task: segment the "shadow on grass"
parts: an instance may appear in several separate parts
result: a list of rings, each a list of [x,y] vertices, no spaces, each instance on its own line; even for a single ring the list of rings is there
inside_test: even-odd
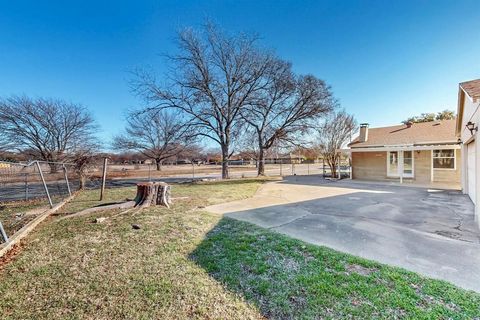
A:
[[[306,318],[374,318],[379,317],[386,318],[420,317],[435,318],[471,318],[480,315],[478,307],[480,296],[457,288],[445,282],[423,278],[414,273],[380,264],[322,247],[315,246],[247,223],[224,217],[207,235],[200,245],[188,257],[204,269],[207,273],[231,291],[243,297],[247,301],[256,305],[265,317],[279,319]]]

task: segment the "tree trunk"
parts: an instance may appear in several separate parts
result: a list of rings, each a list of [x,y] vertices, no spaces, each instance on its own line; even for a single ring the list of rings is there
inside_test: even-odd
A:
[[[229,157],[228,146],[222,146],[222,179],[228,179],[229,177],[229,168],[228,161]]]
[[[58,165],[55,163],[48,163],[48,164],[50,168],[50,173],[57,173],[58,171]]]
[[[335,157],[332,159],[328,159],[328,164],[330,168],[331,172],[331,177],[333,178],[337,178],[337,174],[336,170],[337,166],[336,164]]]
[[[261,145],[259,149],[258,162],[258,168],[257,173],[258,171],[258,176],[265,176],[265,163],[264,154],[264,150],[262,146]]]
[[[79,178],[79,190],[83,190],[85,189],[86,181],[86,175],[82,173],[80,173]]]
[[[332,178],[339,178],[339,175],[337,173],[337,162],[334,156],[332,160],[331,158],[328,162],[329,167],[330,165],[330,169],[332,173]]]
[[[152,206],[153,205],[161,205],[170,208],[171,200],[171,192],[170,187],[168,184],[161,182],[149,182],[145,183],[137,183],[137,194],[134,200],[120,203],[108,204],[104,204],[91,208],[86,209],[77,213],[64,217],[65,218],[76,217],[86,215],[92,213],[106,210],[123,209],[129,209],[136,208],[140,209]]]
[[[336,165],[334,164],[330,164],[330,166],[332,178],[337,178]]]
[[[169,208],[171,203],[170,192],[170,187],[168,184],[161,182],[150,182],[146,183],[137,183],[137,194],[134,200],[135,204],[135,207],[143,208],[148,207],[152,205],[161,205],[165,206]]]
[[[160,159],[156,159],[155,161],[156,165],[156,169],[157,171],[161,171],[162,169],[162,164]]]

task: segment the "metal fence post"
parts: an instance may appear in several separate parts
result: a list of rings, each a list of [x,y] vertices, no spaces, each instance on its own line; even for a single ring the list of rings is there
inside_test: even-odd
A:
[[[100,201],[102,201],[104,196],[105,186],[106,182],[107,168],[108,162],[108,158],[104,158],[103,169],[102,177],[102,181],[100,197]]]
[[[44,176],[42,171],[40,165],[39,161],[36,161],[36,165],[40,175],[42,182],[44,186],[45,192],[48,198],[49,204],[51,209],[52,207],[53,209],[53,205],[52,200],[50,196],[47,184],[46,184]]]
[[[1,222],[0,223],[0,234],[2,237],[4,242],[7,243],[9,240],[7,235],[5,231]]]
[[[66,181],[67,189],[70,197],[72,195],[71,190],[69,183],[67,171],[66,167],[63,163],[63,168],[65,180]]]
[[[25,176],[25,201],[28,201],[28,190],[29,192],[28,187],[28,173],[26,173]]]

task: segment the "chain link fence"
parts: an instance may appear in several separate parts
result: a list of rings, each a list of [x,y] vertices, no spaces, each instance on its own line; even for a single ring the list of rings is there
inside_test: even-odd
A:
[[[121,186],[128,184],[132,181],[142,180],[153,181],[161,179],[166,182],[179,182],[203,179],[217,179],[221,178],[221,163],[187,162],[162,165],[159,169],[155,164],[121,164],[109,163],[107,169],[107,187]],[[272,177],[295,175],[320,175],[324,177],[332,177],[331,171],[328,165],[322,161],[303,161],[305,162],[277,159],[265,161],[265,175]],[[253,160],[233,160],[229,162],[229,178],[252,178],[257,176],[257,163]],[[340,173],[343,178],[350,177],[350,166],[348,160],[341,160]],[[101,168],[96,171],[100,172]]]
[[[27,163],[16,163],[0,161],[0,231],[1,235],[0,242],[4,242],[16,232],[38,216],[70,196],[78,182],[74,182],[76,179],[73,168],[71,164],[38,161]]]
[[[53,206],[59,203],[80,188],[81,180],[85,189],[98,189],[102,187],[103,161],[99,161],[88,166],[81,178],[73,164],[38,161],[27,163],[0,162],[0,234],[0,243],[12,235],[38,216]],[[139,182],[150,181],[163,181],[169,183],[179,183],[200,180],[213,180],[221,178],[221,163],[206,163],[198,161],[192,162],[184,162],[163,165],[158,168],[155,164],[125,164],[107,163],[105,189],[132,186]],[[331,176],[330,168],[322,161],[295,161],[280,159],[265,160],[265,176],[274,177],[297,175],[317,175],[324,178]],[[253,160],[231,160],[229,164],[229,178],[252,178],[257,176],[257,163]],[[345,178],[350,176],[350,168],[347,160],[342,160],[340,168],[341,176]]]

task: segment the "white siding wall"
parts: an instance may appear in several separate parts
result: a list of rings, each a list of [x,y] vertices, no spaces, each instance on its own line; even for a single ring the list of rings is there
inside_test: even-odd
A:
[[[466,124],[470,121],[480,127],[480,101],[473,102],[468,96],[465,96],[464,107],[461,131],[461,138],[464,143],[467,142],[472,139],[472,133],[466,128]],[[476,157],[475,162],[476,170],[475,184],[477,203],[475,210],[476,218],[478,224],[480,227],[480,203],[478,194],[480,191],[480,137],[478,130],[474,135],[473,138],[476,142]],[[462,181],[462,188],[465,194],[469,194],[468,185],[468,181],[473,178],[465,176],[470,174],[467,169],[468,167],[468,161],[466,145],[464,144],[462,150],[462,168],[463,172]]]

